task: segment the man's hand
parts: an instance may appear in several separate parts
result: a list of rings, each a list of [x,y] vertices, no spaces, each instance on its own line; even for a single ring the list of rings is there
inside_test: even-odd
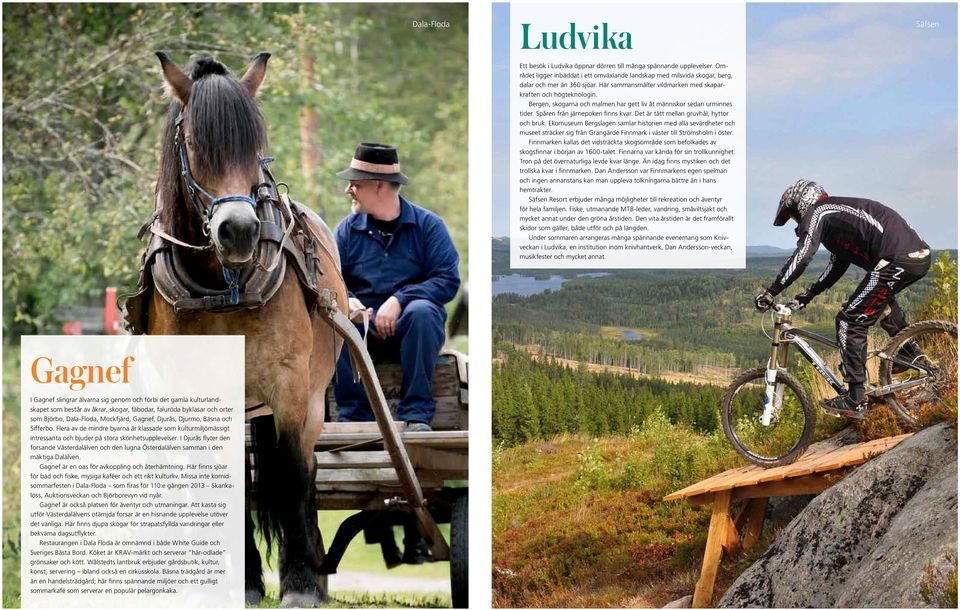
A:
[[[756,295],[754,302],[756,310],[760,312],[765,312],[771,308],[774,302],[774,296],[770,292],[765,290],[763,293]]]
[[[396,325],[402,311],[402,307],[399,301],[396,297],[390,296],[378,310],[374,322],[378,335],[383,338],[388,338],[396,335]]]
[[[815,297],[807,292],[803,292],[796,295],[794,299],[798,305],[797,309],[804,309],[813,299]]]
[[[360,300],[351,296],[348,300],[349,313],[348,317],[354,321],[358,321],[362,319],[361,313],[366,309],[370,315],[374,314],[372,308],[366,308]]]

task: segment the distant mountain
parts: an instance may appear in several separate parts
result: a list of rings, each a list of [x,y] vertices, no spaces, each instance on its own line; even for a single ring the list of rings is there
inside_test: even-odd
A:
[[[758,245],[752,246],[748,245],[746,248],[746,254],[749,256],[763,255],[778,254],[788,254],[794,250],[765,245]]]

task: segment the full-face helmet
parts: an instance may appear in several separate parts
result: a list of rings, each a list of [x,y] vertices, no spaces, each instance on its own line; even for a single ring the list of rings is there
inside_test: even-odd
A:
[[[790,217],[799,222],[806,210],[814,203],[828,196],[826,192],[820,185],[813,181],[801,178],[785,190],[780,200],[773,226],[783,226]]]

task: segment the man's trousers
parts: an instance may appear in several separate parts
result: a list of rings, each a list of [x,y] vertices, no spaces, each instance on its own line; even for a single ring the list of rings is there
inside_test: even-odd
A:
[[[435,403],[432,393],[433,374],[439,353],[445,338],[444,327],[446,319],[446,310],[430,301],[424,300],[412,300],[402,311],[397,323],[395,336],[385,339],[370,333],[367,339],[368,350],[374,362],[400,362],[402,370],[401,398],[396,407],[396,417],[399,421],[430,423],[435,413]],[[348,348],[344,347],[338,360],[334,391],[338,407],[338,421],[374,421],[374,416],[361,382],[354,383]]]
[[[836,317],[837,335],[841,350],[842,373],[848,384],[862,386],[866,380],[865,366],[867,355],[867,337],[869,327],[876,323],[886,308],[890,307],[890,313],[880,322],[881,326],[891,337],[907,326],[906,316],[894,296],[924,276],[930,268],[930,257],[928,252],[924,258],[912,258],[907,255],[896,256],[889,261],[881,260],[875,268],[866,275]]]

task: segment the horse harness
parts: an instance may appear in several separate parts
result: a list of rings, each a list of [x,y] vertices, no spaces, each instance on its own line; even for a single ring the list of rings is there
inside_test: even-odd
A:
[[[233,195],[217,198],[213,197],[194,180],[189,168],[181,136],[182,113],[177,120],[175,141],[178,151],[181,173],[188,197],[202,221],[204,235],[209,236],[209,222],[219,204],[238,200],[253,206],[260,223],[260,237],[253,260],[238,270],[222,267],[227,289],[203,287],[192,278],[181,257],[180,248],[196,250],[213,250],[212,241],[202,246],[185,243],[170,235],[169,228],[159,226],[159,208],[137,233],[140,240],[148,232],[152,235],[142,256],[137,292],[124,298],[124,318],[128,331],[134,334],[146,334],[150,291],[153,286],[177,313],[210,312],[221,313],[261,307],[276,293],[284,279],[288,259],[293,266],[303,290],[308,311],[315,311],[319,298],[317,276],[322,274],[320,259],[321,254],[331,259],[339,270],[339,258],[329,251],[317,231],[308,221],[312,211],[278,191],[280,186],[267,166],[274,158],[260,158],[260,181],[252,191],[253,196]],[[200,198],[205,198],[211,203],[204,206]]]

